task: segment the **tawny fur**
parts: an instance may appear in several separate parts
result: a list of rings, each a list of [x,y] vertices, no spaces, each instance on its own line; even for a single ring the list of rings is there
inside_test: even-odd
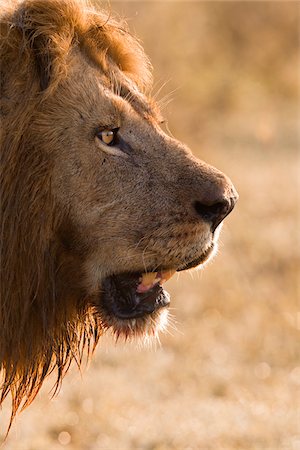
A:
[[[52,240],[54,231],[60,222],[60,215],[50,196],[51,176],[51,167],[48,159],[32,146],[27,130],[33,111],[56,87],[62,78],[68,75],[67,57],[72,47],[78,46],[105,71],[109,71],[112,61],[142,88],[148,86],[151,80],[148,61],[139,44],[128,32],[125,25],[112,20],[107,13],[97,13],[83,2],[68,0],[30,0],[20,3],[4,1],[1,7],[1,115],[2,121],[1,160],[1,271],[0,336],[0,366],[2,370],[1,403],[10,391],[12,398],[12,416],[16,415],[17,410],[30,404],[40,388],[46,375],[56,366],[58,372],[56,386],[60,384],[64,373],[73,358],[80,364],[83,347],[93,348],[98,340],[101,328],[99,320],[92,307],[84,306],[80,310],[72,304],[72,300],[58,303],[55,291],[55,244]]]

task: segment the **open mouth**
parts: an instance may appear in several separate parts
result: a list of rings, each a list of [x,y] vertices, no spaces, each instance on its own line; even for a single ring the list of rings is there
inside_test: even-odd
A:
[[[127,329],[127,327],[137,323],[145,325],[145,320],[150,316],[154,318],[158,317],[162,309],[167,307],[170,303],[170,296],[163,288],[163,284],[168,280],[177,272],[187,270],[200,265],[206,261],[212,252],[213,244],[197,258],[176,268],[165,270],[142,272],[129,272],[111,275],[106,278],[102,283],[102,287],[101,306],[106,318],[107,326],[112,326],[116,329]]]
[[[168,306],[170,299],[168,293],[163,289],[162,284],[174,275],[175,270],[154,272],[142,273],[124,273],[107,277],[102,284],[103,293],[102,298],[103,306],[107,313],[119,319],[136,319],[153,313],[159,309]]]

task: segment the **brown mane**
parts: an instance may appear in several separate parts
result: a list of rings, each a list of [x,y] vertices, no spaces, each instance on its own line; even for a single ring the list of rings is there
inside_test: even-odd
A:
[[[1,151],[1,285],[0,316],[0,368],[2,376],[0,383],[1,395],[0,404],[10,392],[12,397],[12,420],[19,408],[23,408],[30,404],[39,390],[45,377],[53,370],[57,370],[56,391],[73,358],[80,365],[84,347],[91,351],[96,345],[102,330],[100,320],[92,307],[84,306],[79,312],[70,298],[59,300],[55,283],[55,273],[58,269],[56,244],[54,236],[61,220],[59,212],[51,196],[51,160],[40,151],[27,129],[36,106],[54,91],[62,78],[68,75],[67,55],[76,47],[86,54],[104,73],[109,74],[113,67],[117,66],[141,88],[146,88],[150,81],[149,63],[139,44],[128,32],[125,25],[117,22],[104,13],[97,13],[82,0],[27,0],[21,3],[13,2],[9,4],[4,0],[1,10],[1,113],[2,124]]]

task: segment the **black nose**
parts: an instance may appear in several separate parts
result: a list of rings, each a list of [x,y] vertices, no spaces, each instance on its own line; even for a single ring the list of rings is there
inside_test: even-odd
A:
[[[205,221],[211,224],[212,231],[214,231],[218,226],[224,219],[232,210],[237,200],[237,195],[233,195],[228,197],[223,196],[212,201],[194,201],[194,208],[199,216]]]

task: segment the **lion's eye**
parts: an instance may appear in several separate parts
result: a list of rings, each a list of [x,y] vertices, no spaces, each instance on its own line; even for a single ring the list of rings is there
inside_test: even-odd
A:
[[[109,146],[116,146],[118,143],[118,134],[119,128],[116,128],[111,130],[107,129],[103,130],[97,133],[97,137],[105,144]]]

